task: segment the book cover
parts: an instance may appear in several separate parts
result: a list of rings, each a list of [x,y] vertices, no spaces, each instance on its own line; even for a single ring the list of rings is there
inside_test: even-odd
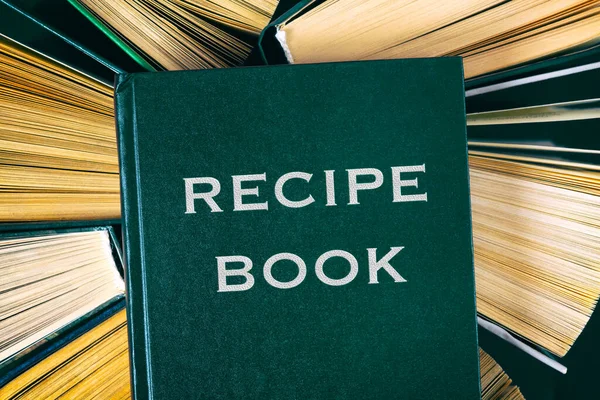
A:
[[[480,398],[477,335],[462,66],[460,58],[356,62],[120,75],[115,89],[122,189],[129,331],[134,398],[311,399]]]
[[[127,1],[110,1],[66,0],[146,71],[218,68],[242,65],[256,44],[258,35],[268,22],[277,5],[275,1],[241,2],[234,0],[224,0],[217,3],[211,2],[163,2],[159,4],[131,3]]]
[[[487,77],[466,82],[466,107],[468,113],[488,111],[545,104],[596,98],[598,94],[595,86],[588,83],[600,80],[600,48],[596,47],[582,52],[558,57],[518,68],[522,72],[513,77],[508,72],[495,74]],[[479,85],[474,85],[479,81]]]

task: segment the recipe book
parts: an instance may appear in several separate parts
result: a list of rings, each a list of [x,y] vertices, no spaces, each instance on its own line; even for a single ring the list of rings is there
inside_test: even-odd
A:
[[[136,399],[197,398],[233,399],[318,398],[357,399],[428,398],[480,399],[480,390],[462,64],[459,58],[355,62],[119,75],[116,87],[116,109],[121,174],[133,395]]]

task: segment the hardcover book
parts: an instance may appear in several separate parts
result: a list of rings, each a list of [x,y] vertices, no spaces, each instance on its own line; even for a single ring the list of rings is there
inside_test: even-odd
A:
[[[380,0],[302,0],[284,2],[278,8],[277,17],[262,31],[258,46],[264,62],[269,64],[288,63],[309,63],[339,61],[451,56],[463,56],[466,87],[470,89],[521,77],[573,63],[581,65],[597,57],[600,20],[595,3],[582,0],[571,0],[555,2],[543,2],[527,0],[516,2],[493,1],[441,2],[433,0],[418,0],[409,2]]]
[[[255,399],[296,398],[309,399],[480,398],[478,354],[462,64],[460,58],[446,58],[271,66],[218,70],[147,73],[120,75],[115,89],[123,204],[128,314],[134,398],[168,398]]]
[[[206,1],[179,1],[131,2],[124,0],[67,0],[73,6],[146,71],[217,68],[241,65],[257,42],[258,36],[262,30],[268,23],[277,5],[277,0],[232,0]]]
[[[83,399],[100,398],[98,399],[126,400],[130,399],[130,387],[126,325],[127,325],[124,307],[125,302],[123,298],[100,317],[88,322],[83,331],[49,357],[45,358],[2,386],[0,390],[1,399],[14,400],[21,398],[38,399],[60,398]]]
[[[64,224],[0,224],[0,264],[2,268],[2,290],[0,297],[3,318],[0,322],[0,388],[14,378],[34,365],[53,358],[56,351],[116,311],[124,307],[124,287],[121,252],[117,244],[113,228],[109,226],[92,226],[99,221],[89,221]],[[1,399],[13,398],[0,389]]]

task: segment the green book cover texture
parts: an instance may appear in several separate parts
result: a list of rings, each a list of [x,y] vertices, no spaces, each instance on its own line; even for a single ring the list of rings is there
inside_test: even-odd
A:
[[[135,399],[479,399],[479,374],[462,64],[459,58],[444,58],[298,65],[120,75],[116,87],[116,107],[120,152],[133,389]]]

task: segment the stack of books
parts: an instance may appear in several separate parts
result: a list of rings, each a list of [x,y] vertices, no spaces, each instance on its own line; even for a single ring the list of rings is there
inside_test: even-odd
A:
[[[479,345],[481,396],[485,399],[591,398],[594,391],[593,378],[600,368],[590,360],[600,359],[600,347],[595,343],[600,321],[595,310],[600,294],[600,152],[595,134],[600,127],[600,92],[594,83],[600,78],[600,2],[588,0],[472,0],[466,1],[294,0],[78,0],[42,1],[27,5],[11,0],[0,0],[0,286],[0,309],[0,398],[127,398],[131,396],[120,219],[130,212],[121,206],[121,192],[132,188],[120,182],[114,99],[114,73],[129,79],[125,73],[299,64],[309,64],[435,57],[461,57],[463,63]],[[411,115],[415,122],[427,119],[427,114],[450,111],[424,109]],[[228,107],[228,101],[213,100],[213,107]],[[135,389],[134,396],[144,398],[144,388]],[[120,113],[116,124],[127,125]],[[221,80],[235,79],[224,73]],[[156,162],[162,161],[157,147]]]

